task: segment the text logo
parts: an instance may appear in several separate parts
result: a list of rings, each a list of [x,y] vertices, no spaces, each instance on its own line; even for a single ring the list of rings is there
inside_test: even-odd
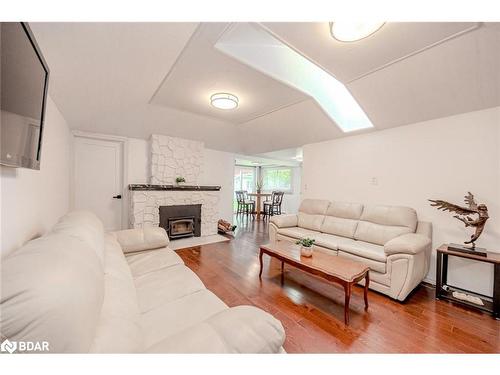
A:
[[[8,340],[4,340],[0,346],[0,351],[3,352],[7,352],[11,354],[16,351],[17,347],[17,342],[12,342]]]
[[[46,341],[16,341],[4,340],[0,346],[0,352],[6,352],[11,354],[15,352],[49,352],[49,343]]]

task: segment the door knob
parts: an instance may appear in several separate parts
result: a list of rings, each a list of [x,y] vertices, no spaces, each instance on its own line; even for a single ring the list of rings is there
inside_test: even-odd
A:
[[[120,194],[115,196],[114,196],[111,198],[117,199],[121,199],[122,197]]]

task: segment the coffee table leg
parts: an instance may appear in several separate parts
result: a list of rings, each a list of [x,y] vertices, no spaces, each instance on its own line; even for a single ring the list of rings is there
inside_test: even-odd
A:
[[[344,286],[345,293],[345,297],[344,316],[345,324],[348,325],[349,325],[349,306],[351,294],[351,285],[352,284],[348,283]]]
[[[369,279],[369,271],[367,271],[365,278],[364,295],[365,307],[365,311],[369,310],[368,309],[368,297]]]
[[[282,260],[281,265],[281,284],[284,284],[284,263]]]
[[[259,255],[260,268],[259,277],[260,279],[262,274],[263,268],[263,262],[262,258],[263,256],[263,252],[261,248]]]

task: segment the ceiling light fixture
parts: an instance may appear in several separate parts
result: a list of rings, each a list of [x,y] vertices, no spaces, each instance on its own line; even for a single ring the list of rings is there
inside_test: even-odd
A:
[[[342,42],[351,42],[360,40],[365,38],[373,34],[377,31],[383,26],[385,22],[329,22],[330,30],[332,37]]]
[[[238,98],[234,95],[227,93],[215,93],[217,94],[213,94],[210,98],[210,104],[216,108],[226,110],[234,109],[238,107],[239,102]]]

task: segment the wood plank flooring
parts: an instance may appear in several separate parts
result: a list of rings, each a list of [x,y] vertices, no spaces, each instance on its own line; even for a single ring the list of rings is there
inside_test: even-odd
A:
[[[350,306],[350,324],[347,328],[343,322],[343,309],[344,297],[343,290],[337,286],[285,265],[285,280],[283,286],[280,281],[280,262],[265,256],[263,278],[259,281],[258,245],[268,241],[267,223],[241,217],[235,222],[238,226],[236,238],[229,242],[204,245],[177,251],[187,265],[201,278],[205,285],[230,306],[245,304],[254,305],[270,313],[282,322],[286,332],[285,350],[290,353],[500,353],[500,321],[494,320],[491,316],[444,301],[435,301],[433,288],[420,285],[406,301],[402,303],[370,290],[368,312],[364,312],[363,291],[361,287],[354,288]]]

